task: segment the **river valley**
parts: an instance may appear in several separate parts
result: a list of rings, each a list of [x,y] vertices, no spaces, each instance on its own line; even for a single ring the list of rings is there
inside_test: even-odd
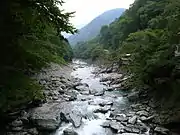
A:
[[[78,93],[78,95],[77,100],[72,103],[73,104],[73,108],[77,108],[83,116],[87,116],[86,117],[82,119],[82,126],[78,129],[73,129],[80,135],[107,135],[112,134],[110,130],[109,131],[101,126],[106,120],[110,116],[111,110],[124,110],[127,106],[128,108],[128,103],[127,99],[123,98],[121,93],[119,91],[105,92],[104,91],[107,87],[107,86],[101,83],[100,80],[103,75],[94,76],[96,75],[92,73],[94,72],[94,70],[98,67],[92,66],[94,65],[89,65],[80,61],[76,61],[75,63],[74,61],[74,68],[77,69],[70,74],[75,78],[77,78],[81,79],[81,83],[88,84],[89,88],[89,89],[100,92],[100,96],[95,96],[91,94],[89,94],[89,91],[85,91],[85,93]],[[55,134],[56,135],[60,135],[63,133],[63,129],[68,128],[73,128],[73,124],[65,124],[65,126],[59,128]],[[105,109],[103,114],[100,109],[99,112],[95,113],[94,112],[102,107],[98,104],[103,104],[107,105]],[[85,100],[87,101],[82,101]]]
[[[161,119],[165,119],[157,115],[153,108],[156,106],[150,104],[150,101],[144,100],[140,102],[136,102],[140,97],[146,100],[147,94],[145,93],[140,93],[134,90],[122,90],[123,86],[122,83],[128,78],[127,76],[117,72],[106,73],[102,69],[95,65],[78,60],[74,60],[73,63],[63,68],[56,65],[47,70],[42,70],[42,72],[36,76],[40,84],[45,87],[44,94],[46,97],[46,102],[39,106],[29,110],[28,112],[23,112],[20,117],[11,123],[11,131],[6,134],[11,135],[36,135],[40,134],[45,135],[101,135],[140,135],[166,135],[171,134],[176,135],[166,128],[160,126]],[[31,124],[30,128],[28,122],[29,121],[37,128],[33,128]]]

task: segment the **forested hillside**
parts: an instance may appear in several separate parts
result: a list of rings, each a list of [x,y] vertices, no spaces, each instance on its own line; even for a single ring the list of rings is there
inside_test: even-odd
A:
[[[161,1],[157,0],[136,0],[126,12],[118,19],[112,23],[108,26],[102,26],[100,33],[96,38],[91,41],[82,43],[76,46],[75,50],[76,57],[89,59],[90,57],[94,60],[101,58],[105,58],[114,61],[122,61],[125,54],[128,54],[128,59],[129,63],[123,66],[125,70],[132,77],[129,81],[130,84],[139,88],[147,87],[156,93],[159,97],[163,97],[167,102],[169,98],[177,104],[180,100],[180,93],[179,89],[180,85],[180,63],[179,59],[180,25],[180,4],[179,0],[165,0]]]
[[[41,87],[37,84],[29,77],[32,75],[44,66],[46,66],[50,62],[64,63],[72,58],[72,50],[67,41],[62,35],[61,37],[61,32],[73,33],[76,31],[69,22],[69,19],[72,15],[72,13],[65,13],[60,10],[59,7],[61,8],[63,1],[55,0],[7,0],[0,2],[1,7],[0,10],[0,42],[1,40],[0,54],[0,110],[5,111],[12,108],[20,106],[22,104],[28,103],[31,101],[43,98],[41,91]]]
[[[77,44],[79,42],[87,41],[92,39],[96,37],[99,33],[101,28],[103,25],[107,25],[111,23],[117,18],[119,18],[119,16],[126,10],[122,8],[116,8],[118,9],[113,9],[105,12],[94,19],[88,24],[82,28],[81,28],[77,34],[73,35],[68,38],[69,43],[73,46]]]

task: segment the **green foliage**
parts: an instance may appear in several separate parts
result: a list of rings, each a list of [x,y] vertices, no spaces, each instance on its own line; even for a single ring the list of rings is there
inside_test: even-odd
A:
[[[4,81],[3,79],[4,85],[5,86],[1,88],[0,95],[1,102],[0,106],[1,110],[3,107],[3,111],[10,110],[20,106],[24,106],[22,105],[27,104],[31,101],[34,100],[43,99],[44,97],[42,93],[42,89],[34,80],[29,78],[29,76],[25,75],[20,71],[6,70],[8,72],[4,72],[0,75],[4,75]]]
[[[132,55],[128,58],[130,63],[123,66],[122,68],[129,73],[132,77],[130,81],[134,86],[139,87],[147,86],[151,88],[158,95],[160,95],[166,99],[171,99],[172,96],[174,101],[176,101],[180,98],[180,93],[178,89],[180,85],[179,81],[180,79],[179,73],[180,65],[179,57],[180,57],[179,49],[180,39],[180,4],[179,0],[136,0],[130,7],[123,15],[108,26],[103,26],[98,37],[94,40],[95,48],[101,47],[103,51],[104,48],[109,50],[108,56],[111,61],[115,61],[122,60],[126,53]],[[93,44],[87,43],[88,48]],[[100,52],[96,53],[100,55]]]
[[[69,19],[73,13],[66,13],[60,9],[64,1],[50,0],[8,0],[6,1],[0,2],[1,7],[0,18],[0,36],[1,41],[0,52],[0,71],[1,75],[0,80],[0,109],[2,110],[11,109],[11,107],[16,107],[22,104],[35,99],[42,97],[41,88],[29,77],[36,71],[37,71],[50,62],[64,63],[72,59],[72,50],[67,41],[61,34],[61,32],[73,33],[77,31],[73,27],[69,22]]]
[[[74,57],[84,59],[92,59],[90,60],[94,61],[98,59],[104,59],[104,60],[108,59],[109,51],[103,48],[103,46],[98,44],[97,43],[96,39],[92,40],[88,42],[81,42],[76,45],[73,50],[74,52]]]
[[[179,71],[178,72],[179,64],[179,56],[175,55],[176,46],[179,46],[179,41],[180,41],[178,33],[180,29],[179,22],[180,4],[178,4],[176,0],[169,1],[165,1],[137,0],[133,5],[127,12],[126,16],[130,17],[134,16],[134,13],[138,13],[139,18],[134,17],[133,21],[140,22],[133,27],[137,27],[137,31],[133,32],[128,31],[128,37],[125,38],[125,40],[122,38],[118,39],[122,41],[119,52],[120,54],[131,53],[130,61],[131,59],[130,65],[128,65],[126,70],[133,76],[130,81],[136,86],[141,87],[145,85],[148,86],[155,91],[156,94],[163,98],[170,99],[173,97],[173,100],[176,100],[180,97],[174,96],[174,92],[176,95],[180,95],[178,91],[177,87],[179,87],[179,75],[178,77]],[[136,9],[136,11],[131,12],[132,9]],[[124,26],[130,29],[128,25]],[[141,7],[137,6],[141,5]],[[144,3],[143,5],[140,4]]]

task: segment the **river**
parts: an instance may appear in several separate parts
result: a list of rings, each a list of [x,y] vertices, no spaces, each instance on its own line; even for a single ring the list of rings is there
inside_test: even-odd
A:
[[[39,133],[43,135],[118,135],[179,135],[171,132],[171,129],[164,128],[163,125],[169,117],[170,111],[166,112],[163,111],[163,115],[159,115],[157,112],[158,104],[155,104],[145,90],[127,89],[123,83],[127,83],[128,75],[115,72],[106,73],[96,65],[87,63],[80,60],[73,60],[72,64],[65,66],[60,66],[56,64],[52,64],[49,68],[43,70],[35,77],[40,84],[45,88],[43,92],[46,97],[46,102],[41,103],[31,109],[25,110],[18,114],[18,118],[9,123],[9,126],[7,135],[24,135],[29,134],[38,135]],[[176,132],[180,130],[177,123],[177,129],[173,129]],[[12,117],[16,118],[15,116],[12,113]]]
[[[63,124],[56,132],[54,135],[59,135],[63,134],[63,130],[67,128],[72,128],[80,135],[108,135],[113,134],[110,130],[106,129],[101,126],[106,120],[108,117],[109,119],[110,112],[118,109],[119,110],[124,110],[127,106],[128,108],[128,102],[126,98],[123,98],[122,93],[119,89],[111,92],[105,92],[104,95],[100,96],[96,96],[88,94],[86,95],[78,94],[78,100],[72,102],[74,108],[78,108],[79,110],[86,118],[83,118],[81,127],[79,128],[74,128],[72,124],[71,123],[67,124]],[[74,69],[71,74],[72,77],[81,79],[81,82],[89,85],[89,88],[97,91],[101,91],[107,87],[107,86],[101,83],[100,80],[103,76],[106,76],[106,74],[97,75],[93,72],[98,69],[98,67],[94,65],[88,64],[84,62],[77,60],[73,62],[73,69]],[[94,113],[94,110],[100,108],[99,103],[105,101],[114,103],[113,104],[113,106],[109,105],[112,108],[108,112],[104,114],[102,113]],[[90,100],[83,101],[80,99],[84,99],[89,99]]]

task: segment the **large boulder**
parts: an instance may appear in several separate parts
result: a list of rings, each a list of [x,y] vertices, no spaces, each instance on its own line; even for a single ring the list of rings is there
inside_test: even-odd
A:
[[[66,101],[73,101],[77,99],[77,93],[75,91],[71,90],[69,90],[69,92],[68,92],[62,96],[68,100]]]
[[[118,114],[115,116],[115,120],[119,121],[120,122],[124,122],[128,121],[128,119],[125,114]]]
[[[7,132],[6,135],[30,135],[26,132]]]
[[[117,135],[138,135],[140,134],[132,133],[124,133],[120,134]]]
[[[100,82],[105,82],[113,80],[112,79],[112,77],[110,76],[106,77],[104,77],[100,79]]]
[[[79,91],[89,91],[89,86],[87,84],[83,84],[81,85],[75,86],[75,89]]]
[[[104,114],[108,112],[110,109],[111,111],[111,107],[109,106],[106,106],[99,108],[95,110],[94,109],[94,113],[104,113]]]
[[[121,123],[113,121],[111,122],[110,123],[110,128],[117,133],[118,131],[124,128],[124,127]]]
[[[23,127],[12,127],[12,129],[11,130],[15,132],[19,132],[23,130]]]
[[[66,128],[63,132],[63,135],[77,135],[79,134],[72,129],[67,128],[67,130]]]
[[[98,104],[103,107],[107,105],[113,105],[113,102],[111,101],[105,100],[101,100],[103,101]]]
[[[93,89],[88,91],[90,92],[89,93],[95,96],[103,96],[105,92],[105,90],[103,89],[99,89],[97,90]]]
[[[39,134],[36,128],[30,128],[32,129],[28,129],[27,132],[32,135],[39,135]]]
[[[149,115],[149,113],[148,112],[143,110],[144,111],[138,111],[136,114],[140,116],[144,116],[148,117]]]
[[[70,115],[70,120],[75,128],[77,128],[81,126],[82,120],[82,115],[80,115],[80,113],[76,111],[74,111],[71,113],[70,113],[69,117]]]
[[[106,121],[104,122],[100,125],[104,128],[109,128],[110,126],[111,121]]]
[[[134,125],[136,123],[137,117],[137,116],[134,116],[128,120],[128,124],[129,123]]]
[[[20,127],[24,124],[23,123],[21,120],[17,119],[18,120],[15,120],[10,124],[14,127]]]
[[[168,129],[161,127],[157,127],[153,130],[156,132],[163,135],[168,135],[169,133],[169,129]]]
[[[54,130],[58,128],[61,122],[61,116],[60,118],[61,109],[58,103],[47,103],[42,106],[43,107],[38,107],[33,109],[30,114],[30,120],[36,125],[38,129],[42,130],[46,130],[50,131]]]

